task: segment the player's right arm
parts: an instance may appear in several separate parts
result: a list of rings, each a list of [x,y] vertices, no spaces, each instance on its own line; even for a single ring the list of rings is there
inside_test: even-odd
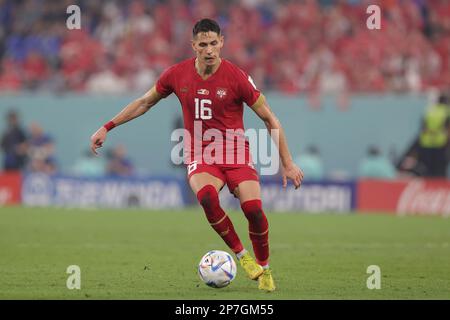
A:
[[[135,100],[130,103],[124,108],[107,124],[99,128],[91,137],[91,149],[94,154],[98,154],[97,153],[96,149],[101,148],[106,139],[107,133],[111,128],[118,126],[136,118],[144,114],[152,107],[160,101],[164,97],[156,90],[156,86],[153,86],[149,91],[139,98]]]

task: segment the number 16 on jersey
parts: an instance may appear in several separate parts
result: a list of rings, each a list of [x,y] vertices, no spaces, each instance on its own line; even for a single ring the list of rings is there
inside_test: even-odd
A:
[[[208,99],[203,99],[195,98],[195,119],[199,119],[206,120],[212,119],[212,109],[209,107],[212,103],[212,101]]]

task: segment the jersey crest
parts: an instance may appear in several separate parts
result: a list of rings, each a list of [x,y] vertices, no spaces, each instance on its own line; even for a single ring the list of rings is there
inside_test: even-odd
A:
[[[227,89],[225,88],[217,88],[216,96],[220,99],[224,99],[226,97],[227,93]]]

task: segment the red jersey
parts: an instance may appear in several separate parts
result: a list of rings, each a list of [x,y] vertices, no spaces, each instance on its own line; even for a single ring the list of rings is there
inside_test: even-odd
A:
[[[156,84],[156,89],[164,98],[174,92],[181,103],[185,127],[191,138],[185,140],[185,160],[188,164],[193,160],[201,160],[211,165],[211,158],[207,155],[212,155],[213,163],[233,166],[251,163],[248,140],[244,137],[243,112],[243,103],[252,106],[260,96],[260,92],[255,86],[250,76],[230,62],[222,58],[219,66],[215,73],[205,80],[201,78],[195,67],[195,58],[191,58],[168,68],[160,77]],[[243,163],[237,155],[242,155],[246,158]],[[199,151],[204,156],[199,159]],[[223,149],[219,147],[222,143]]]

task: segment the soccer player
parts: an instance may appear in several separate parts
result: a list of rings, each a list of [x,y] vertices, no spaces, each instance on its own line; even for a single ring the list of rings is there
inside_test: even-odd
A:
[[[91,138],[91,149],[97,155],[96,149],[102,146],[109,130],[144,114],[162,99],[175,92],[182,106],[186,134],[192,139],[185,139],[184,153],[189,184],[203,209],[211,226],[222,238],[228,247],[234,252],[250,279],[259,281],[259,289],[270,292],[276,289],[269,264],[268,222],[262,207],[258,174],[253,167],[247,140],[240,146],[216,148],[213,159],[205,155],[211,140],[203,135],[207,130],[214,129],[223,136],[223,141],[230,140],[226,130],[243,130],[243,106],[244,102],[254,111],[265,124],[269,132],[278,132],[277,137],[272,137],[278,145],[281,161],[283,180],[283,187],[287,187],[287,179],[292,180],[295,188],[299,188],[303,177],[303,172],[294,164],[280,123],[270,109],[264,97],[254,84],[250,76],[230,62],[220,57],[220,51],[224,44],[224,39],[219,26],[213,19],[202,19],[196,23],[193,29],[192,48],[197,56],[167,68],[159,78],[154,86],[144,95],[129,104],[110,121],[96,131]],[[229,189],[240,201],[241,207],[249,223],[249,233],[256,261],[243,246],[229,218],[220,205],[218,194],[226,182]],[[222,157],[228,161],[214,161],[223,150]],[[203,134],[199,136],[199,125]],[[200,146],[200,152],[196,146],[197,142]]]

